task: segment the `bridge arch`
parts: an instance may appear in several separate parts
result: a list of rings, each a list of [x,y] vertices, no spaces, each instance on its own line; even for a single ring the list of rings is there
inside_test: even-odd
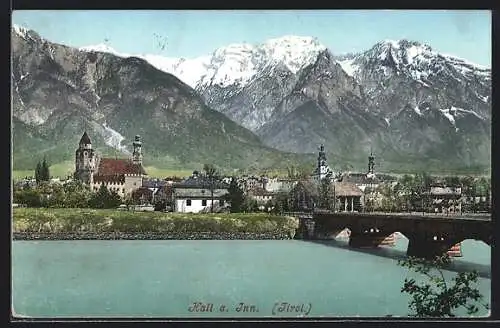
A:
[[[456,240],[456,243],[461,243],[476,242],[480,242],[481,245],[485,245],[491,247],[491,242],[487,241],[489,240],[471,238],[466,237],[464,238],[455,238],[452,240]]]

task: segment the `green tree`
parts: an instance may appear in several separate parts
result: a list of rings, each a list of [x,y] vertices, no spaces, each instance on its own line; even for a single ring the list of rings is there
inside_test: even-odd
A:
[[[217,179],[218,181],[219,177],[219,173],[217,169],[214,165],[210,164],[204,164],[203,169],[204,172],[209,182],[209,187],[211,195],[211,201],[210,212],[213,213],[214,194],[215,184]]]
[[[85,208],[89,207],[89,201],[91,196],[91,192],[88,186],[77,180],[76,180],[65,183],[64,187],[65,196],[64,203],[64,207],[73,208]]]
[[[380,210],[386,212],[394,212],[399,210],[399,205],[401,202],[401,198],[399,194],[401,187],[402,186],[398,183],[393,186],[389,183],[380,185],[377,190],[381,194],[382,200],[380,205],[381,207],[375,210]]]
[[[297,176],[297,171],[295,167],[295,166],[291,165],[293,166],[288,166],[287,169],[287,177],[290,179],[295,179]]]
[[[259,207],[257,201],[249,197],[245,197],[243,203],[243,207],[242,205],[244,212],[250,213],[259,211]]]
[[[90,207],[95,208],[114,208],[120,205],[121,199],[119,195],[114,191],[110,192],[104,184],[101,185],[97,192],[92,195],[89,201]]]
[[[42,179],[37,185],[36,188],[40,196],[41,205],[42,207],[46,207],[50,206],[50,204],[54,186],[50,183],[47,181],[43,180],[43,176]]]
[[[166,201],[161,199],[159,200],[155,200],[154,205],[154,210],[157,211],[164,211],[166,209],[167,205]]]
[[[399,264],[423,275],[428,280],[420,283],[413,278],[405,279],[401,292],[409,294],[411,297],[409,304],[410,316],[417,317],[430,317],[439,318],[456,316],[455,311],[460,308],[465,308],[469,315],[476,314],[479,310],[478,304],[486,309],[490,308],[487,303],[481,303],[483,298],[478,289],[472,286],[477,283],[478,275],[476,271],[470,272],[460,272],[453,278],[451,282],[447,282],[444,276],[443,271],[450,261],[449,255],[444,255],[433,260],[429,260],[412,257],[399,261]]]
[[[132,206],[139,205],[140,203],[140,199],[136,196],[134,192],[133,192],[131,193],[130,193],[125,196],[123,201],[126,206],[128,212],[129,211]]]
[[[332,192],[333,194],[332,184],[329,179],[323,179],[320,184],[319,187],[319,204],[318,204],[320,208],[329,210],[332,209]]]
[[[62,185],[57,184],[53,184],[51,187],[50,196],[47,201],[47,206],[50,207],[60,208],[65,207],[69,207],[71,206],[66,206],[67,204],[67,196],[64,189]]]
[[[44,158],[41,165],[40,170],[39,177],[41,181],[49,181],[50,179],[50,173],[49,166],[45,158]]]
[[[118,207],[121,203],[121,198],[117,192],[113,190],[113,191],[110,192],[109,195],[108,201],[106,205],[106,208],[114,208]]]
[[[14,203],[24,204],[29,207],[40,207],[42,206],[42,202],[40,192],[35,188],[33,188],[29,187],[24,189],[15,191],[15,192],[13,196]]]
[[[241,212],[245,197],[243,192],[239,186],[235,177],[232,177],[229,186],[228,190],[228,194],[226,195],[225,200],[229,201],[230,205],[230,212],[233,213],[239,213]]]
[[[446,186],[452,187],[460,185],[460,178],[457,176],[448,176],[444,178]]]
[[[42,165],[40,161],[37,164],[36,168],[35,169],[35,179],[37,184],[41,181],[41,177]]]
[[[274,210],[273,208],[273,213],[277,214],[281,214],[281,213],[290,211],[290,202],[288,194],[283,192],[281,192],[276,194],[272,202],[273,204]]]

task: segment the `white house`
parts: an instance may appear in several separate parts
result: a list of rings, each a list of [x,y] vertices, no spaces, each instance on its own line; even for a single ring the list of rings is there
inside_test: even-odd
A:
[[[258,204],[264,204],[268,202],[273,200],[275,196],[275,193],[265,190],[266,189],[256,187],[256,188],[249,190],[248,195],[251,198],[257,201]]]
[[[264,189],[269,192],[290,192],[297,183],[299,181],[294,179],[278,178],[270,178],[265,180],[264,185]]]
[[[212,205],[212,198],[213,200],[213,209],[215,213],[219,211],[227,206],[224,197],[228,192],[228,186],[226,183],[218,181],[211,182],[208,178],[195,172],[192,176],[181,182],[173,185],[172,194],[174,209],[172,209],[176,212],[191,213],[210,212]],[[212,195],[211,188],[213,191],[213,197]]]

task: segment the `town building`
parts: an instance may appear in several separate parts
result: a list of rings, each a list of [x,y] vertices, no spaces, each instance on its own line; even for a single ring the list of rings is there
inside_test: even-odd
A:
[[[461,213],[462,209],[462,192],[461,187],[455,186],[447,186],[443,184],[436,184],[430,186],[430,190],[429,192],[431,200],[431,212],[440,213]]]
[[[363,192],[353,183],[346,181],[342,181],[342,176],[338,173],[336,173],[328,166],[324,149],[324,145],[320,145],[318,155],[317,166],[309,179],[305,179],[297,182],[290,192],[292,209],[303,211],[310,211],[318,208],[321,201],[320,197],[328,197],[328,203],[332,202],[329,210],[354,212],[355,211],[361,211],[363,207],[363,199],[362,201]],[[329,183],[329,191],[327,195],[321,195],[322,183]]]
[[[363,207],[363,192],[353,184],[348,182],[333,181],[332,183],[327,196],[332,204],[330,210],[341,212],[361,212]],[[291,192],[292,206],[296,211],[312,211],[319,208],[321,194],[321,185],[313,180],[305,180],[298,182]]]
[[[143,185],[143,179],[147,174],[142,165],[142,143],[139,135],[136,135],[133,144],[133,149],[132,158],[128,159],[108,158],[102,157],[92,148],[92,144],[87,132],[84,132],[80,140],[78,148],[75,153],[75,169],[74,178],[90,186],[91,190],[96,191],[103,185],[107,187],[109,191],[115,191],[121,198],[131,194],[132,191],[139,188]]]
[[[380,185],[381,181],[377,176],[374,171],[375,161],[375,156],[371,152],[368,158],[368,169],[366,173],[354,173],[348,172],[342,175],[342,181],[352,183],[356,185],[362,192],[366,194],[371,193]]]
[[[242,190],[245,194],[246,193],[251,190],[258,188],[263,188],[264,183],[262,178],[255,176],[243,176],[237,180],[238,185]]]
[[[256,187],[248,191],[247,195],[252,199],[256,201],[259,205],[264,204],[268,202],[273,200],[275,196],[275,193],[265,190],[266,189]]]
[[[274,193],[279,192],[290,192],[297,183],[299,179],[283,178],[264,178],[263,185],[263,187],[266,191]]]
[[[327,162],[326,155],[323,144],[321,144],[319,148],[319,149],[316,168],[315,169],[311,176],[311,177],[315,182],[319,182],[326,178],[327,178],[331,179],[336,178],[336,173],[328,166]]]
[[[150,179],[144,178],[142,186],[132,192],[133,201],[142,205],[151,204],[155,204],[160,202],[164,202],[165,204],[171,200],[171,191],[172,187],[167,181],[158,179]]]
[[[213,211],[218,212],[224,210],[227,206],[225,198],[228,193],[229,185],[221,181],[212,181],[206,176],[194,171],[192,176],[179,183],[174,183],[172,186],[172,190],[173,210],[176,212],[191,213],[208,212],[212,209],[212,197],[213,199]]]

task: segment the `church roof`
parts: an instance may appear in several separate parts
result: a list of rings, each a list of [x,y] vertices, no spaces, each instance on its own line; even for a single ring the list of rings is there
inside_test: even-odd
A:
[[[86,131],[85,131],[82,136],[79,143],[82,144],[91,144],[91,142],[90,138],[87,133]]]
[[[102,158],[99,163],[99,166],[97,172],[97,176],[111,176],[115,175],[136,174],[147,174],[141,164],[135,164],[129,159],[120,159],[106,158]]]
[[[335,189],[331,188],[330,191],[332,194],[335,193],[336,197],[343,196],[341,197],[354,196],[362,196],[363,193],[355,184],[347,182],[334,182]],[[308,180],[304,181],[300,181],[293,190],[302,189],[310,195],[314,197],[318,197],[319,195],[320,184],[314,181]]]
[[[380,183],[380,181],[377,176],[371,176],[365,173],[348,173],[350,174],[346,174],[343,178],[343,181],[356,184],[376,184]]]

